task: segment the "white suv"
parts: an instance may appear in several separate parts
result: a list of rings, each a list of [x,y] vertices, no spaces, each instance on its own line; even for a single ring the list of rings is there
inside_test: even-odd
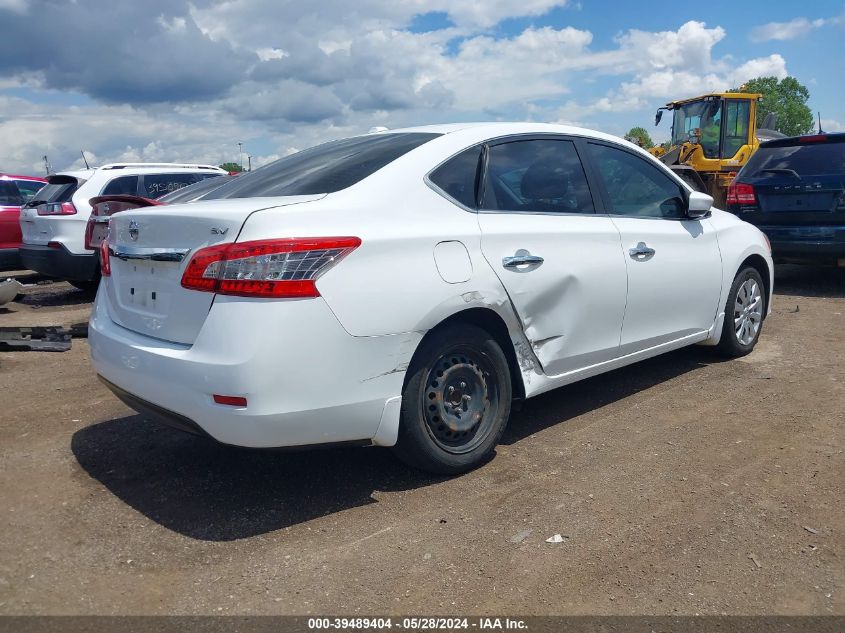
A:
[[[79,288],[94,289],[99,278],[99,265],[96,253],[85,248],[85,233],[87,221],[91,212],[90,199],[98,195],[129,194],[153,199],[207,178],[225,175],[225,171],[215,166],[194,164],[148,163],[116,163],[88,170],[62,172],[49,176],[47,185],[21,210],[20,221],[23,239],[20,254],[23,266],[48,276],[68,280]]]

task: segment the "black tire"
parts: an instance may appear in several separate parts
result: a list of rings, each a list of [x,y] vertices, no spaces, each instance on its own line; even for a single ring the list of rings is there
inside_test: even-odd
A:
[[[510,412],[512,389],[509,367],[502,349],[490,334],[481,328],[467,324],[454,324],[435,331],[422,342],[409,368],[403,392],[398,440],[394,450],[398,457],[412,466],[432,473],[450,475],[462,473],[481,465],[490,457],[506,426]]]
[[[754,268],[749,266],[742,269],[738,272],[732,284],[725,306],[725,320],[716,350],[720,355],[733,358],[744,356],[750,353],[754,348],[762,331],[763,321],[765,317],[767,297],[764,284],[760,273]],[[735,319],[739,317],[741,313],[737,308],[737,296],[745,283],[752,279],[758,286],[761,297],[761,311],[759,327],[751,340],[744,343],[739,339],[734,325]]]

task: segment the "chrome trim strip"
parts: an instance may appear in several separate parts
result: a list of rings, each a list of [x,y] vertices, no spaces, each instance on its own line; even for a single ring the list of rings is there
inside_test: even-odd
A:
[[[110,244],[109,249],[110,254],[119,259],[124,261],[129,260],[141,260],[171,262],[181,262],[190,253],[190,249],[163,248],[151,247],[135,247],[126,245],[120,246],[111,246]]]

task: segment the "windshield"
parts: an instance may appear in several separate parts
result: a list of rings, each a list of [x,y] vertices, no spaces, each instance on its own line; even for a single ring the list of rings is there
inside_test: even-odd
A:
[[[672,133],[672,145],[678,145],[690,140],[690,134],[699,128],[701,136],[700,141],[706,158],[717,158],[719,154],[719,141],[721,130],[722,107],[720,100],[704,100],[687,103],[674,108],[674,113]]]

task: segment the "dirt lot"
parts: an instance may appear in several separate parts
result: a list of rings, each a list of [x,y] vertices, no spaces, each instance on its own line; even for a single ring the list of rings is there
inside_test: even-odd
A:
[[[207,613],[532,614],[845,614],[845,364],[845,270],[786,267],[778,271],[775,307],[756,352],[741,360],[722,363],[700,348],[683,350],[562,389],[529,402],[513,418],[495,459],[475,472],[455,479],[431,478],[406,469],[385,449],[348,449],[292,453],[233,450],[147,422],[120,404],[94,377],[85,339],[77,339],[66,353],[0,353],[0,613],[101,614]],[[88,299],[63,283],[28,288],[26,298],[0,311],[0,325],[69,324],[86,319]],[[559,545],[544,542],[556,532],[568,537]]]

